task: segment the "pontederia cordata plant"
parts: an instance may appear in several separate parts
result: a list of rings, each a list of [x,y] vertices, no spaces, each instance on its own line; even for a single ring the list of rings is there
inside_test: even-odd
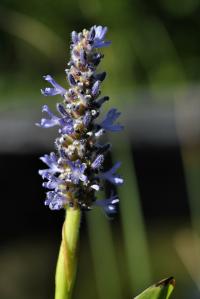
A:
[[[70,298],[76,272],[76,262],[77,264],[76,252],[81,214],[81,210],[90,210],[96,206],[102,208],[108,216],[116,213],[116,206],[120,200],[111,186],[122,185],[123,179],[116,173],[121,164],[117,161],[111,169],[106,169],[104,162],[106,153],[110,150],[110,143],[103,144],[100,137],[106,132],[118,132],[123,129],[122,125],[115,123],[120,115],[116,108],[110,109],[102,119],[101,122],[97,120],[101,111],[102,105],[109,100],[108,96],[100,97],[100,87],[102,82],[106,76],[106,72],[98,73],[97,68],[103,56],[99,51],[99,48],[110,46],[110,42],[105,40],[105,36],[108,28],[96,25],[87,30],[85,29],[79,33],[73,31],[71,35],[71,58],[65,71],[69,86],[69,89],[62,88],[49,74],[43,78],[53,86],[40,90],[44,96],[51,96],[60,95],[63,99],[62,103],[57,103],[56,107],[59,115],[54,114],[47,105],[43,106],[42,111],[48,114],[48,118],[43,118],[37,125],[43,128],[59,127],[59,137],[56,138],[55,143],[56,152],[52,152],[40,158],[49,168],[38,171],[44,180],[43,185],[47,190],[45,204],[52,210],[66,209],[66,218],[63,226],[62,235],[62,240],[57,264],[56,275],[56,282],[55,299],[66,299]],[[159,291],[160,285],[141,295],[141,299],[145,298],[154,299],[162,298],[166,299],[169,294],[168,287],[163,289],[168,291],[166,297],[163,292]],[[105,199],[96,199],[97,192],[104,190],[104,181],[110,182],[110,197]]]
[[[104,168],[104,161],[106,153],[110,150],[110,143],[102,144],[101,137],[105,132],[116,132],[121,131],[123,127],[116,122],[121,113],[114,108],[110,109],[100,122],[97,121],[102,105],[109,100],[108,96],[100,97],[100,89],[101,83],[106,77],[106,72],[98,73],[96,70],[103,56],[98,49],[109,46],[110,42],[104,40],[108,28],[100,26],[92,26],[89,31],[85,29],[79,33],[73,31],[71,36],[72,40],[71,45],[71,58],[66,70],[66,75],[69,85],[69,89],[62,88],[49,74],[43,78],[53,86],[41,90],[44,96],[50,96],[61,95],[64,100],[56,105],[59,116],[53,114],[47,105],[43,106],[42,111],[48,113],[48,118],[44,118],[37,125],[44,128],[49,128],[55,126],[59,126],[59,136],[55,141],[56,153],[53,152],[48,155],[44,155],[41,159],[48,167],[48,169],[40,170],[39,173],[45,181],[43,185],[47,190],[45,204],[49,206],[51,210],[58,210],[63,208],[67,210],[66,219],[63,231],[63,239],[57,267],[56,292],[57,298],[68,298],[74,278],[75,264],[75,254],[81,210],[89,210],[96,206],[101,206],[108,215],[112,214],[116,212],[116,205],[119,200],[113,189],[110,192],[110,198],[99,200],[96,199],[96,193],[103,189],[105,179],[114,185],[119,185],[123,183],[123,180],[116,172],[120,165],[118,161],[112,168],[108,170]]]

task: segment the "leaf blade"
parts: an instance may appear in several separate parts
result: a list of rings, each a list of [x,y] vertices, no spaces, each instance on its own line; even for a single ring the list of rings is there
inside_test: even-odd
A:
[[[174,288],[175,284],[175,279],[172,277],[168,277],[170,278],[164,279],[162,280],[148,288],[140,294],[133,299],[168,299],[170,296]]]

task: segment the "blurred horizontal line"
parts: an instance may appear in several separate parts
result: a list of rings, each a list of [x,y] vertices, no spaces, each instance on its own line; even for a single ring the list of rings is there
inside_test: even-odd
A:
[[[129,136],[130,140],[136,146],[175,146],[178,144],[178,140],[176,124],[178,124],[178,130],[184,141],[189,142],[199,141],[200,131],[200,100],[191,100],[189,101],[177,101],[176,105],[173,103],[168,103],[166,104],[149,101],[143,101],[132,104],[124,108],[120,121],[125,125],[125,131]],[[17,108],[13,110],[8,109],[0,112],[0,140],[1,138],[0,152],[17,153],[35,152],[53,149],[53,143],[56,136],[58,128],[44,129],[36,127],[35,123],[39,121],[41,117],[40,111],[34,107],[29,107],[25,109]]]

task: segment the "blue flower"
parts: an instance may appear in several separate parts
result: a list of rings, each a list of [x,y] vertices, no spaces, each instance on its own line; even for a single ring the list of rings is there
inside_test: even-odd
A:
[[[45,96],[54,96],[58,94],[61,94],[63,97],[66,93],[66,89],[65,89],[62,87],[57,83],[55,81],[50,75],[46,75],[45,77],[44,75],[44,79],[50,83],[52,84],[53,88],[48,87],[44,89],[41,89],[42,94]]]
[[[95,203],[96,206],[98,206],[102,207],[107,215],[109,216],[116,213],[116,206],[119,201],[119,198],[115,195],[111,194],[110,198],[101,200],[97,200]]]
[[[114,123],[118,117],[119,117],[121,113],[116,110],[118,109],[113,108],[111,109],[110,109],[106,115],[106,116],[102,122],[101,122],[100,126],[105,130],[113,132],[117,132],[122,130],[123,128],[123,126],[119,124],[114,124]]]
[[[48,114],[50,118],[48,119],[42,118],[40,123],[36,123],[36,125],[37,125],[44,128],[48,128],[58,125],[60,125],[60,121],[61,119],[53,114],[47,105],[44,105],[42,108],[42,112],[46,112]]]
[[[94,48],[98,48],[105,47],[109,46],[111,43],[110,41],[104,41],[105,35],[107,31],[107,27],[98,26],[94,25],[90,30],[89,36],[90,42],[92,42]]]
[[[100,177],[107,180],[112,183],[116,185],[120,185],[123,184],[123,180],[119,175],[115,174],[117,169],[121,166],[121,162],[117,162],[111,169],[107,171],[100,174]]]
[[[39,170],[39,174],[44,178],[46,178],[50,173],[51,175],[62,171],[60,169],[58,166],[58,160],[54,152],[53,152],[51,153],[49,154],[51,155],[47,155],[47,154],[42,157],[40,157],[40,160],[44,162],[49,168],[50,169]]]
[[[47,197],[45,201],[45,205],[48,205],[51,210],[59,210],[64,207],[67,203],[67,200],[65,196],[57,192],[53,191],[49,191],[48,193],[47,191]]]
[[[60,185],[64,184],[64,180],[60,179],[61,178],[56,177],[53,175],[49,173],[46,173],[45,177],[42,178],[48,179],[48,181],[43,183],[42,186],[48,189],[58,189]]]
[[[36,125],[44,128],[48,128],[52,127],[57,126],[57,125],[62,127],[63,128],[59,131],[65,134],[69,133],[70,134],[74,131],[73,124],[73,120],[67,113],[64,108],[61,104],[58,104],[57,107],[58,110],[62,116],[62,117],[55,116],[51,111],[47,105],[44,105],[42,108],[42,112],[46,112],[49,116],[50,118],[48,119],[42,118],[40,123],[36,123]]]
[[[81,163],[81,161],[79,160],[73,162],[73,161],[68,160],[67,162],[71,169],[71,173],[68,176],[68,178],[72,183],[77,184],[81,181],[84,183],[87,183],[88,179],[86,175],[84,175],[85,169],[86,171],[87,165],[85,163]]]

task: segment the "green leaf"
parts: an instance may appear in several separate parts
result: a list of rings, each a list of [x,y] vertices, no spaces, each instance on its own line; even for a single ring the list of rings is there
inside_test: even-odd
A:
[[[173,291],[175,284],[175,280],[173,277],[169,277],[171,278],[164,279],[150,287],[140,294],[133,299],[168,299],[170,296],[172,291]]]

